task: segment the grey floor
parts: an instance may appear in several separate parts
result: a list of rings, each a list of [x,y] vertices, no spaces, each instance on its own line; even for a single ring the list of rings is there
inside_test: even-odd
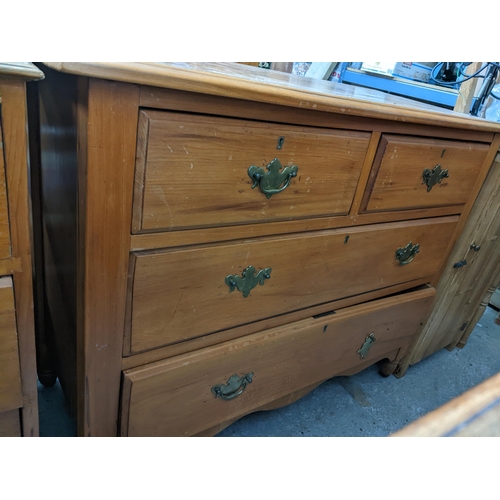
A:
[[[349,377],[337,377],[326,382],[300,400],[286,407],[276,410],[251,414],[241,419],[220,433],[221,437],[280,436],[318,436],[353,437],[386,436],[454,398],[500,371],[500,327],[493,322],[498,312],[488,307],[464,349],[442,350],[427,358],[409,369],[405,377],[398,379],[394,377],[382,378],[374,366],[356,375]],[[39,384],[40,436],[76,436],[75,420],[70,414],[58,382],[53,388],[45,388]]]

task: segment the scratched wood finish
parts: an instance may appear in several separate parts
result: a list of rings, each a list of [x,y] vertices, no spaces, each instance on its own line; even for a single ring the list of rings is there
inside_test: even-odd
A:
[[[122,435],[135,436],[187,436],[199,433],[221,422],[242,416],[266,404],[319,382],[360,364],[360,350],[370,333],[376,338],[365,359],[374,362],[408,342],[418,324],[424,320],[435,290],[429,288],[338,311],[334,314],[260,332],[247,337],[125,372],[124,376],[122,418]],[[215,397],[211,390],[212,385],[225,384],[233,374],[242,376],[250,372],[254,374],[253,380],[238,397],[227,402]]]
[[[0,413],[17,408],[21,408],[23,404],[21,378],[19,359],[18,338],[16,324],[13,286],[11,277],[0,278]]]
[[[19,414],[19,410],[12,410],[4,413],[0,413],[0,437],[21,437],[21,428]]]
[[[262,222],[319,216],[346,214],[350,208],[368,145],[370,134],[328,129],[297,127],[267,123],[151,111],[147,110],[140,114],[134,209],[134,231],[171,229]],[[250,165],[266,168],[276,157],[284,167],[298,166],[298,173],[285,190],[268,199],[258,186],[252,190],[253,180],[246,174]],[[278,148],[279,138],[285,139]]]
[[[488,145],[458,141],[446,141],[400,136],[383,135],[381,141],[365,197],[366,211],[379,211],[409,209],[456,205],[465,205],[471,193],[488,151]],[[423,171],[427,169],[431,170],[439,163],[442,169],[448,169],[449,178],[444,178],[429,191],[423,181]]]
[[[16,320],[18,335],[19,357],[23,397],[22,420],[22,436],[39,436],[38,411],[38,400],[36,372],[35,336],[34,327],[32,266],[31,251],[31,222],[28,168],[29,164],[28,151],[26,82],[16,77],[0,78],[0,92],[2,96],[1,115],[3,133],[5,169],[7,186],[12,256],[20,263],[20,268],[13,269],[13,275]]]
[[[444,126],[469,130],[500,131],[500,125],[439,108],[412,100],[365,88],[321,80],[305,78],[295,75],[233,63],[195,63],[191,62],[167,63],[94,63],[48,62],[44,64],[59,71],[105,79],[183,90],[205,94],[247,99],[255,101],[348,115],[386,119],[397,122]]]
[[[133,279],[131,283],[131,313],[130,352],[135,353],[239,325],[305,308],[349,296],[432,275],[439,268],[445,248],[457,222],[455,217],[329,231],[256,241],[135,255]],[[246,299],[237,289],[231,293],[224,280],[230,274],[239,276],[250,264],[257,270],[272,267],[271,278],[262,285],[257,285]],[[395,257],[396,250],[410,243],[420,244],[420,252],[410,264],[401,266]]]
[[[392,437],[500,437],[500,374],[497,374],[444,405],[412,423],[392,435]]]
[[[146,86],[141,86],[140,95],[140,106],[146,108],[188,112],[211,115],[266,121],[271,117],[274,123],[297,124],[308,126],[333,128],[358,131],[393,133],[401,133],[401,124],[393,121],[376,118],[371,118],[306,109],[293,108],[267,103],[257,102],[242,98],[236,99],[229,99],[219,96]],[[405,123],[404,128],[404,134],[426,137],[459,139],[461,140],[490,143],[493,137],[493,133],[480,130],[467,130],[411,123]]]

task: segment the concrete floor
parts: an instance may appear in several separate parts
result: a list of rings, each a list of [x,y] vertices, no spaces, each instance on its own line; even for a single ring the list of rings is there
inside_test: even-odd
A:
[[[409,369],[405,377],[398,379],[394,377],[383,378],[379,375],[375,365],[354,376],[333,378],[323,384],[300,400],[286,407],[277,410],[254,413],[244,417],[221,432],[220,437],[322,436],[343,437],[364,436],[387,436],[480,383],[500,371],[500,327],[493,322],[498,312],[488,307],[464,349],[442,350],[427,358]],[[75,420],[70,414],[59,384],[49,389],[39,385],[40,431],[41,436],[76,436]]]

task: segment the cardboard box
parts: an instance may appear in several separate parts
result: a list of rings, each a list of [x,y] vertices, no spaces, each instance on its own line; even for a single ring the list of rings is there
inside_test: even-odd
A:
[[[423,82],[428,84],[431,75],[432,67],[427,66],[414,62],[397,62],[393,71],[393,76],[400,78]]]

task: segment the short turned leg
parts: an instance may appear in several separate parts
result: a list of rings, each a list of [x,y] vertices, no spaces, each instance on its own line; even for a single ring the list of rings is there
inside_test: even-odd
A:
[[[379,365],[379,372],[383,377],[387,377],[393,374],[398,366],[398,362],[396,361],[390,361],[386,360]]]

